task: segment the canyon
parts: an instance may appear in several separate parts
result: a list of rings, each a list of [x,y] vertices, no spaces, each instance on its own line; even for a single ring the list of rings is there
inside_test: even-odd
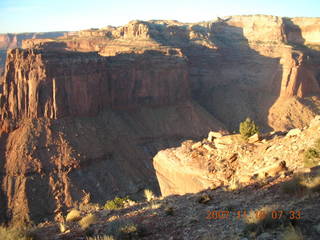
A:
[[[133,21],[124,26],[85,30],[42,39],[26,39],[21,42],[21,48],[8,49],[1,83],[0,106],[0,150],[0,180],[2,188],[0,194],[2,221],[16,221],[21,220],[39,222],[66,212],[69,208],[79,205],[85,195],[90,195],[92,202],[102,203],[117,196],[133,195],[138,198],[144,188],[150,188],[156,192],[160,192],[158,180],[165,181],[170,175],[163,164],[170,159],[170,150],[165,149],[179,146],[187,139],[200,140],[211,131],[232,132],[237,131],[240,122],[247,117],[254,119],[263,131],[286,131],[292,128],[304,128],[320,111],[320,29],[319,18],[288,18],[260,15],[246,16],[232,16],[207,22],[193,23],[183,23],[169,20]],[[152,160],[158,154],[154,161],[160,171],[155,171]]]

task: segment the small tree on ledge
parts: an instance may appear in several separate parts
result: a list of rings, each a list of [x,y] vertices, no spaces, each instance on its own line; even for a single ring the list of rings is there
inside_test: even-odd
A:
[[[247,139],[253,135],[257,133],[259,133],[259,128],[255,123],[255,122],[248,117],[245,121],[241,122],[239,127],[239,131],[241,135],[244,139]]]

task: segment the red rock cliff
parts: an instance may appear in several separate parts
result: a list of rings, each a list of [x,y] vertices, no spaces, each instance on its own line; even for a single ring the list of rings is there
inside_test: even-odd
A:
[[[110,108],[128,108],[140,105],[166,105],[184,101],[189,98],[189,84],[185,59],[174,55],[166,55],[160,52],[152,51],[141,54],[126,54],[113,57],[102,57],[95,53],[86,53],[32,49],[21,50],[15,49],[8,52],[1,103],[3,109],[2,114],[4,118],[45,117],[54,119],[65,116],[77,116],[96,115],[100,110]]]

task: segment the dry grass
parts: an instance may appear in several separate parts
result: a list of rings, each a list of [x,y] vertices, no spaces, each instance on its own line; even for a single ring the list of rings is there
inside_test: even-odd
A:
[[[296,230],[292,225],[287,228],[286,229],[283,234],[282,237],[283,240],[302,240],[304,239],[301,232]]]
[[[297,176],[295,177],[289,181],[285,182],[281,185],[281,191],[286,194],[293,196],[299,195],[303,195],[306,193],[307,189],[306,187],[301,184],[302,178]]]
[[[34,235],[30,229],[21,227],[10,227],[8,228],[0,226],[0,239],[3,240],[33,240],[35,239]]]
[[[79,210],[73,209],[67,214],[66,219],[66,221],[69,222],[79,221],[81,218],[81,212]]]
[[[276,219],[272,218],[272,212],[279,209],[278,208],[278,207],[274,205],[269,205],[271,206],[265,206],[261,208],[254,210],[250,211],[246,218],[245,219],[246,225],[244,229],[245,234],[253,233],[257,234],[257,235],[262,233],[269,229],[274,229],[280,226],[281,225],[288,225],[287,218],[284,217]]]
[[[283,192],[290,195],[302,195],[311,194],[315,192],[319,192],[320,190],[320,173],[318,173],[318,174],[314,176],[308,175],[300,176],[296,176],[291,180],[282,184],[281,188],[282,192]]]
[[[67,225],[64,223],[59,223],[59,228],[61,233],[63,233],[67,231],[68,229]]]
[[[150,206],[152,210],[153,209],[158,209],[163,205],[160,203],[156,203],[152,202]]]
[[[239,189],[240,187],[241,189],[241,186],[235,178],[231,178],[233,179],[231,180],[229,186],[227,188],[228,191],[235,191]]]
[[[145,189],[144,191],[144,195],[146,199],[148,202],[155,199],[155,196],[153,192],[149,189]]]
[[[86,204],[82,203],[80,204],[79,205],[79,210],[82,212],[91,212],[98,211],[103,208],[98,204],[88,203]]]
[[[96,222],[97,221],[97,217],[93,214],[88,214],[88,215],[84,217],[79,221],[79,226],[80,224],[81,229],[85,230],[86,229]]]

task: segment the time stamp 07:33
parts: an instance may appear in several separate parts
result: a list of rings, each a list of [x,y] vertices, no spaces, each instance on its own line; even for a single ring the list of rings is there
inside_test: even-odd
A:
[[[268,211],[259,210],[255,211],[250,211],[250,215],[253,214],[255,215],[256,219],[264,219],[269,216],[273,219],[280,219],[284,217],[293,220],[297,220],[301,219],[302,211],[300,210],[292,210],[288,211],[280,210]],[[215,211],[207,211],[206,219],[211,220],[227,219],[231,218],[235,218],[239,219],[248,217],[248,213],[246,210],[230,211],[219,211],[213,210]]]

